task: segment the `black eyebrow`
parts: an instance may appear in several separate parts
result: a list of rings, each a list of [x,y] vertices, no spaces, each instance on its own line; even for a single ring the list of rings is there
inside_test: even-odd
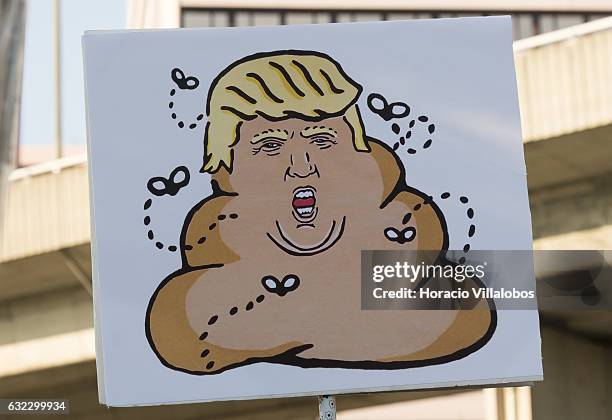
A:
[[[312,137],[316,135],[324,134],[328,134],[334,138],[338,137],[337,136],[337,132],[333,128],[324,126],[315,126],[311,127],[307,127],[300,131],[300,135],[305,138],[308,138]],[[309,129],[316,129],[318,128],[323,130],[321,131],[315,132],[312,134],[307,135],[301,134],[305,131]]]
[[[289,133],[287,130],[275,129],[271,129],[269,130],[265,130],[261,132],[254,135],[250,142],[252,144],[256,144],[264,140],[272,138],[283,141],[283,142],[287,141],[289,137]],[[288,138],[277,137],[273,134],[278,132],[284,132],[287,137]],[[257,136],[261,136],[259,140],[254,140]]]
[[[320,72],[326,80],[332,92],[338,94],[344,93],[344,90],[336,87],[333,83],[333,82],[329,75],[322,69],[319,69]]]
[[[283,103],[284,101],[275,95],[269,88],[265,83],[265,81],[257,74],[251,72],[246,74],[246,76],[255,79],[259,84],[267,96],[275,102],[279,103]]]
[[[286,80],[291,87],[299,96],[304,97],[305,95],[295,84],[286,70],[286,69],[276,62],[271,61],[270,60],[269,65],[277,69],[282,75]]]
[[[235,93],[243,99],[252,104],[256,104],[257,102],[256,100],[247,94],[239,88],[235,86],[229,86],[225,89]]]
[[[321,89],[312,78],[306,67],[302,64],[295,60],[292,60],[292,62],[302,73],[304,77],[307,81],[312,87],[320,96],[324,96],[324,92]]]

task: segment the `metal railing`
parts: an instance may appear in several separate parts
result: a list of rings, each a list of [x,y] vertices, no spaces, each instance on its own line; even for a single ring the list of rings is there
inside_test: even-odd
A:
[[[421,10],[416,11],[380,10],[324,10],[318,9],[306,10],[284,9],[262,9],[183,8],[181,18],[181,27],[214,27],[259,26],[298,24],[399,20],[442,18],[476,16],[503,15],[511,15],[513,19],[513,29],[514,39],[520,39],[568,27],[609,16],[609,13],[601,12],[532,12],[513,12],[501,10],[489,10],[480,12],[456,10],[442,12]]]

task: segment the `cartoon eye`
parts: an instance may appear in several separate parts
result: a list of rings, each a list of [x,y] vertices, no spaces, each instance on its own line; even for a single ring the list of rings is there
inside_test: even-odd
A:
[[[265,141],[261,146],[261,150],[265,151],[266,152],[274,152],[279,150],[282,145],[283,144],[278,141],[274,141],[270,140],[269,141]]]
[[[312,137],[310,143],[318,146],[322,148],[327,148],[337,143],[331,137],[323,135],[318,135],[320,136],[316,136]]]

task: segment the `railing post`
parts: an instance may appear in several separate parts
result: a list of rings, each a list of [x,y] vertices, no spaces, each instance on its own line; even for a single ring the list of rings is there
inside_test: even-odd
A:
[[[319,408],[319,416],[320,420],[336,420],[336,402],[334,396],[318,396]]]

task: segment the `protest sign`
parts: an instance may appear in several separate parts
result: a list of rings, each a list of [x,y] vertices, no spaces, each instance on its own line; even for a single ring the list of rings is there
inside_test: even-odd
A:
[[[417,289],[429,285],[454,289],[458,268],[469,263],[472,250],[531,250],[531,226],[513,60],[510,18],[500,17],[401,22],[220,29],[87,32],[84,37],[90,168],[97,352],[101,402],[117,406],[478,385],[541,379],[540,340],[536,310],[498,311],[494,293],[475,296],[450,295],[458,307],[408,307],[367,310],[362,305],[362,251],[410,251],[410,264],[452,266],[455,277],[444,279],[417,274],[406,289]],[[472,273],[464,284],[476,289],[485,287],[487,279]],[[527,270],[523,281],[533,285],[533,270]]]

